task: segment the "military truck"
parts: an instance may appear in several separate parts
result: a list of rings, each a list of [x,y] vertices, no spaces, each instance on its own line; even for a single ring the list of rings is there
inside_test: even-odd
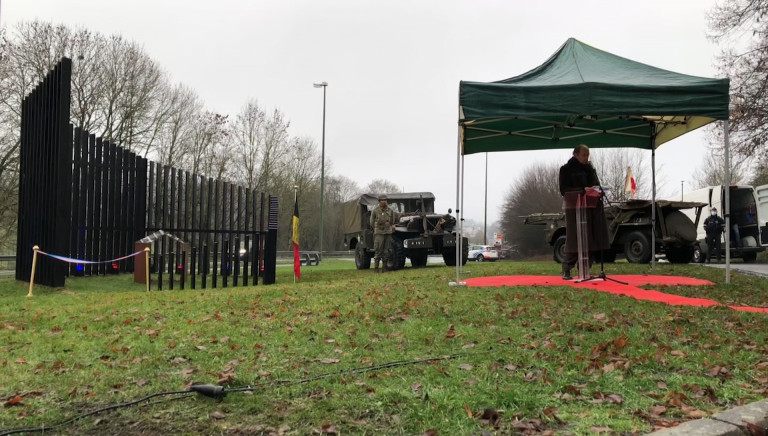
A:
[[[400,213],[401,217],[392,236],[392,255],[387,263],[388,269],[395,270],[404,268],[407,257],[414,268],[426,266],[429,255],[442,255],[445,265],[456,266],[456,236],[455,232],[456,220],[448,209],[448,214],[435,214],[434,209],[435,196],[431,192],[387,193],[389,207]],[[342,204],[344,243],[347,248],[355,251],[355,262],[357,269],[369,269],[374,252],[373,247],[374,235],[369,223],[371,212],[378,204],[378,194],[364,194],[357,198]],[[468,253],[468,240],[463,236],[462,253],[462,265],[466,264]]]
[[[629,263],[649,263],[652,255],[651,244],[651,216],[652,200],[632,200],[624,202],[615,203],[604,209],[611,243],[611,248],[602,252],[603,262],[614,262],[618,254],[623,254]],[[656,253],[665,255],[667,260],[672,263],[689,263],[693,258],[697,240],[696,231],[702,209],[707,203],[656,200]],[[553,258],[555,262],[562,263],[566,238],[565,213],[539,213],[525,216],[524,224],[546,225],[546,240],[553,248]],[[693,209],[691,215],[695,222],[684,213],[684,209]]]

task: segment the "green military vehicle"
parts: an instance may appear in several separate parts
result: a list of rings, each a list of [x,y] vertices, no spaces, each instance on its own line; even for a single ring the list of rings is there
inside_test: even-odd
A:
[[[651,216],[652,200],[632,200],[624,202],[615,203],[604,209],[611,243],[610,249],[602,251],[602,257],[605,262],[614,262],[618,254],[623,254],[629,263],[650,263],[652,254]],[[697,239],[696,230],[702,208],[707,204],[699,202],[656,200],[656,253],[665,255],[667,260],[672,263],[688,263],[692,260]],[[553,258],[555,262],[562,263],[566,236],[565,217],[563,212],[558,213],[536,213],[525,217],[524,224],[546,226],[546,240],[553,248]],[[695,222],[684,213],[683,209],[692,209]]]
[[[448,209],[448,214],[435,214],[434,209],[435,196],[431,192],[387,193],[389,207],[402,215],[392,236],[392,254],[386,266],[392,271],[404,268],[407,257],[414,268],[426,266],[429,255],[441,255],[446,265],[456,266],[456,220]],[[342,222],[345,246],[355,251],[355,262],[357,269],[369,269],[373,255],[373,232],[369,224],[371,211],[378,206],[378,196],[374,194],[363,194],[357,198],[342,204]],[[467,262],[468,250],[468,238],[462,237],[462,266]]]

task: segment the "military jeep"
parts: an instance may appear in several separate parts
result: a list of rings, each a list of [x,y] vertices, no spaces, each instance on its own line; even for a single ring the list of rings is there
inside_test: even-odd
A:
[[[614,262],[618,254],[623,254],[629,263],[650,263],[652,253],[651,215],[653,204],[650,200],[632,200],[624,202],[615,203],[605,208],[605,212],[611,245],[609,249],[602,251],[602,257],[605,262]],[[689,263],[693,259],[696,242],[696,231],[701,211],[706,203],[660,200],[656,200],[656,224],[655,229],[656,253],[663,254],[670,263]],[[553,258],[555,262],[562,263],[566,238],[565,215],[561,213],[536,213],[525,217],[524,224],[539,225],[546,225],[546,240],[553,248]],[[695,221],[682,211],[686,209],[692,209]]]
[[[387,193],[389,207],[402,214],[392,235],[391,255],[388,256],[387,269],[396,270],[404,268],[407,257],[413,267],[422,267],[426,266],[429,255],[442,255],[445,265],[456,266],[456,235],[454,231],[457,219],[449,214],[435,214],[434,209],[434,196],[431,192]],[[378,204],[378,194],[364,194],[357,198],[342,204],[342,222],[345,246],[355,251],[355,262],[357,269],[369,269],[374,252],[373,247],[374,235],[369,223],[371,212]],[[467,262],[468,250],[468,238],[462,237],[462,266]]]

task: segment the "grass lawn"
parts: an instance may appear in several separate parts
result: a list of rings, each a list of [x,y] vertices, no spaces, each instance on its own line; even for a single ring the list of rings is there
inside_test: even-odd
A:
[[[51,426],[83,413],[167,391],[182,391],[196,383],[223,385],[232,390],[221,401],[194,394],[161,395],[134,405],[78,419],[52,429],[48,434],[277,434],[368,435],[573,434],[640,434],[764,398],[768,395],[768,315],[719,307],[703,308],[670,306],[569,287],[521,287],[481,288],[449,287],[456,270],[440,265],[376,275],[354,269],[354,262],[328,259],[320,266],[304,267],[302,280],[294,285],[290,268],[278,268],[278,285],[144,293],[143,285],[132,284],[132,275],[68,279],[65,290],[36,287],[34,298],[26,298],[28,284],[0,278],[0,429]],[[733,272],[731,285],[724,285],[724,271],[695,265],[658,264],[652,272],[648,266],[618,263],[607,265],[608,274],[670,274],[710,279],[716,286],[656,288],[666,293],[714,299],[724,304],[768,307],[768,280]],[[467,276],[530,274],[558,275],[560,267],[550,262],[469,263]]]

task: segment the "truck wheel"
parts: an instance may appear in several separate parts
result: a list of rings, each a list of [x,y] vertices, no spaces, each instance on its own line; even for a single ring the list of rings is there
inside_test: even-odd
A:
[[[423,267],[427,265],[428,257],[428,251],[424,250],[417,250],[419,251],[412,252],[410,257],[411,265],[415,268]]]
[[[642,231],[635,231],[628,234],[625,240],[624,250],[626,259],[631,263],[649,263],[651,260],[651,247],[647,236]]]
[[[564,249],[566,241],[566,237],[567,236],[563,235],[558,237],[553,245],[553,258],[556,263],[562,264],[564,257]]]
[[[755,252],[743,252],[742,255],[742,259],[744,263],[752,263],[756,261],[757,253]]]
[[[675,264],[684,264],[689,263],[692,261],[694,254],[694,247],[668,247],[666,250],[666,257],[669,262]]]
[[[360,244],[358,244],[355,249],[355,265],[358,270],[370,269],[370,266],[372,255],[368,253],[368,250]]]
[[[702,248],[700,244],[697,243],[694,247],[693,252],[692,262],[699,263],[704,263],[706,259],[707,254],[706,253]]]
[[[391,255],[387,261],[387,266],[389,270],[398,270],[404,268],[406,258],[402,240],[396,237],[393,237],[391,247]]]
[[[454,246],[453,248],[445,249],[442,252],[443,260],[447,266],[456,266],[456,249]],[[468,255],[468,243],[465,239],[462,249],[462,261],[461,265],[465,265],[467,263]]]

